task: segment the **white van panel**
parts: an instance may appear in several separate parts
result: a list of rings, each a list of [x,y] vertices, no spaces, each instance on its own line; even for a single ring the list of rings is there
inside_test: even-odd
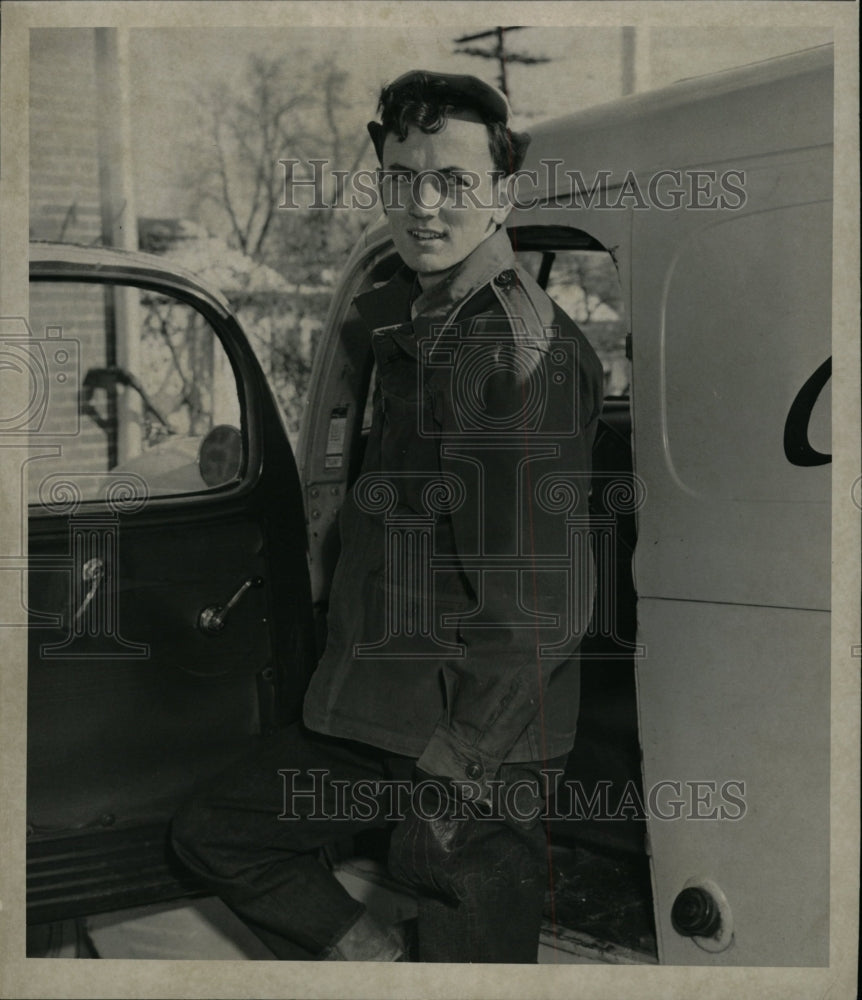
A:
[[[810,289],[829,287],[831,234],[828,215],[816,204],[781,208],[723,220],[692,235],[681,244],[669,268],[662,305],[663,407],[662,431],[668,468],[679,488],[698,500],[742,502],[761,501],[824,502],[824,475],[803,475],[786,459],[781,444],[786,415],[800,385],[824,359],[823,337],[816,335],[828,316],[828,306]],[[771,250],[795,230],[800,238],[778,252]],[[760,247],[756,271],[744,248]]]
[[[641,512],[635,562],[638,596],[818,609],[829,609],[830,465],[798,466],[785,456],[784,431],[791,405],[804,383],[831,355],[831,147],[740,163],[746,174],[747,205],[739,210],[645,212],[634,215],[632,303],[635,401],[635,466],[647,489],[647,501]],[[811,445],[828,453],[828,391],[818,397],[809,424]]]
[[[639,630],[647,652],[637,665],[638,696],[660,962],[667,964],[777,965],[828,965],[829,921],[829,615],[821,612],[643,599],[638,604]],[[733,919],[733,942],[727,950],[713,954],[674,930],[669,917],[676,896],[690,879],[710,879],[727,897]],[[685,810],[673,820],[675,791],[661,782],[680,781]],[[701,806],[689,782],[716,782],[716,793],[700,785]],[[723,783],[744,782],[744,793],[732,787],[721,793]]]
[[[667,964],[826,965],[829,940],[829,764],[830,450],[828,384],[811,403],[803,431],[820,464],[796,464],[784,450],[788,414],[801,389],[831,356],[832,149],[809,126],[815,116],[831,121],[831,106],[821,77],[809,95],[800,89],[793,98],[806,112],[786,127],[786,151],[759,152],[754,132],[748,155],[676,162],[677,169],[744,170],[746,202],[738,209],[634,211],[632,240],[633,431],[635,468],[648,493],[639,515],[634,567],[638,600],[638,641],[646,648],[636,667],[645,795],[665,781],[679,782],[692,810],[691,781],[743,782],[745,810],[740,818],[719,814],[670,821],[648,809],[659,956]],[[716,885],[731,909],[733,939],[725,950],[707,950],[672,927],[671,910],[677,895],[692,881]],[[770,107],[756,104],[754,91],[747,116],[771,128]],[[733,131],[734,107],[727,107],[727,129]],[[774,113],[786,117],[787,102]]]

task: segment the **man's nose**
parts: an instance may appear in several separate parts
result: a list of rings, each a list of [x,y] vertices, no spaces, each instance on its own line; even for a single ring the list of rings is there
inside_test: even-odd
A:
[[[420,174],[415,177],[411,186],[411,197],[410,212],[412,216],[422,218],[436,215],[442,203],[441,178],[433,173],[426,174]]]

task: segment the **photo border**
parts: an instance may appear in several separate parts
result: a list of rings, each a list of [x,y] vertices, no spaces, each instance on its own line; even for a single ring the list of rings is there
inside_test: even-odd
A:
[[[0,261],[0,316],[27,316],[29,29],[33,27],[162,27],[291,25],[324,28],[329,25],[442,26],[529,20],[530,26],[705,25],[833,26],[835,33],[835,196],[833,250],[833,417],[831,866],[830,966],[822,968],[598,966],[470,966],[411,964],[183,961],[25,959],[24,925],[26,716],[26,628],[4,628],[0,634],[0,726],[3,757],[2,780],[0,904],[0,997],[406,997],[511,998],[626,997],[774,997],[855,996],[859,871],[859,701],[860,519],[853,492],[860,474],[859,327],[858,4],[852,0],[832,2],[655,2],[517,3],[297,3],[5,2],[2,7],[0,182],[2,245]],[[5,526],[22,524],[16,456],[0,445],[0,508]],[[16,575],[0,573],[0,603],[19,602]]]

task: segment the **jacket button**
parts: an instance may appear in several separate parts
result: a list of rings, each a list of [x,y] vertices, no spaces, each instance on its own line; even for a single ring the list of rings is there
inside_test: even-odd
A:
[[[482,776],[483,770],[482,766],[478,763],[475,762],[468,765],[465,770],[467,777],[475,780]]]
[[[500,287],[507,287],[513,284],[516,278],[515,270],[507,269],[495,276],[494,283]]]

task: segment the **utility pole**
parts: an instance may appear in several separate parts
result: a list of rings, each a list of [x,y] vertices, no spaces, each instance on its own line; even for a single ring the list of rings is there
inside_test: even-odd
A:
[[[621,50],[621,94],[626,95],[648,89],[650,72],[649,29],[644,27],[624,26],[622,30]]]
[[[100,201],[103,245],[138,250],[138,229],[134,196],[131,131],[129,28],[95,28],[95,68],[99,99],[99,137],[98,146]],[[140,337],[139,294],[137,290],[119,285],[105,288],[105,327],[107,338],[108,362],[133,373],[140,371]],[[118,386],[111,392],[116,393],[116,428],[109,438],[109,456],[113,465],[124,462],[139,455],[142,447],[140,398],[129,387]]]
[[[490,30],[461,37],[454,40],[455,45],[463,46],[467,43],[489,38],[493,39],[493,47],[489,49],[467,46],[455,49],[456,54],[464,54],[489,59],[494,59],[498,62],[499,68],[498,85],[507,98],[510,97],[507,73],[507,63],[517,63],[531,65],[551,61],[548,57],[535,57],[515,52],[507,52],[505,48],[505,36],[507,32],[523,30],[523,26],[498,26]]]
[[[623,26],[622,31],[622,81],[621,86],[622,94],[626,95],[634,93],[636,86],[635,58],[636,50],[636,35],[634,26]]]

